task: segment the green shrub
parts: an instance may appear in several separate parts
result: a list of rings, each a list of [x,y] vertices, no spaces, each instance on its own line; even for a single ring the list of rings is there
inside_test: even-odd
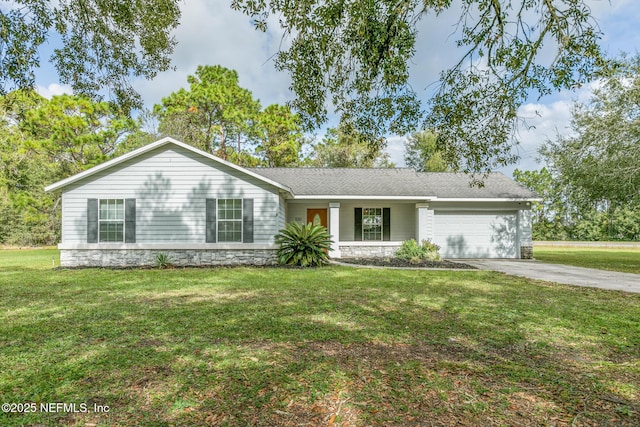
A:
[[[275,237],[275,242],[281,246],[277,252],[278,262],[285,265],[312,266],[318,266],[328,263],[328,251],[333,243],[330,238],[330,235],[325,227],[310,223],[303,225],[294,222],[287,224]]]
[[[441,259],[439,252],[440,247],[429,240],[423,240],[420,245],[413,239],[409,240],[403,241],[401,246],[396,253],[396,257],[403,260],[406,260],[414,264],[426,260],[432,261]]]
[[[172,260],[168,254],[161,252],[156,254],[155,262],[155,266],[158,268],[163,269],[169,268],[173,266]]]

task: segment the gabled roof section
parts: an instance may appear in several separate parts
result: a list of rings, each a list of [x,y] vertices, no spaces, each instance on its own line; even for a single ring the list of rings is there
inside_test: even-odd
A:
[[[45,192],[50,192],[60,189],[89,177],[95,174],[113,167],[127,161],[164,146],[169,145],[174,145],[194,153],[198,155],[229,167],[273,186],[290,194],[293,192],[287,186],[256,173],[251,170],[241,167],[179,141],[169,137],[165,137],[153,143],[149,144],[84,171],[45,187]]]
[[[471,178],[467,175],[459,173],[421,173],[408,169],[304,168],[253,168],[249,170],[283,184],[290,188],[297,199],[316,199],[325,198],[336,199],[379,198],[463,201],[468,200],[522,200],[529,201],[540,200],[539,196],[504,175],[500,173],[491,173],[485,178],[483,187],[470,187]]]

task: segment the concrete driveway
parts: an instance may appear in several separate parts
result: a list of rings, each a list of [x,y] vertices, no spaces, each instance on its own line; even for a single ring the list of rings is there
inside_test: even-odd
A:
[[[640,275],[636,274],[624,273],[564,265],[544,263],[532,260],[522,260],[469,259],[460,261],[484,270],[491,270],[522,277],[565,284],[589,287],[593,287],[610,290],[619,290],[629,292],[640,293]]]

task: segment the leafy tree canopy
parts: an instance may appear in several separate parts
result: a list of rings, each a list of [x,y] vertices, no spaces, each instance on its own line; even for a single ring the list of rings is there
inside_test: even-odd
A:
[[[95,165],[109,158],[124,137],[135,129],[135,123],[126,115],[122,114],[109,103],[92,101],[86,98],[64,95],[47,100],[33,92],[19,90],[0,97],[0,217],[0,242],[25,245],[54,244],[60,237],[60,194],[44,193],[44,186]]]
[[[516,169],[513,174],[514,179],[540,195],[544,201],[535,203],[532,207],[533,217],[533,240],[576,240],[589,241],[612,240],[640,240],[640,209],[630,204],[613,206],[607,203],[586,203],[580,194],[576,195],[571,188],[566,186],[561,176],[554,176],[546,167],[538,171],[523,171]]]
[[[589,80],[602,62],[597,42],[600,34],[585,0],[529,0],[514,2],[507,0],[356,0],[301,0],[294,2],[279,0],[232,0],[232,7],[252,17],[258,30],[266,30],[268,16],[275,13],[290,39],[290,47],[279,52],[276,57],[276,68],[288,71],[292,78],[292,88],[296,95],[293,105],[307,128],[317,128],[328,119],[327,105],[334,105],[345,121],[352,122],[360,133],[380,136],[388,133],[403,134],[415,130],[422,124],[436,132],[445,158],[455,169],[471,172],[485,171],[516,160],[511,150],[518,109],[532,92],[544,95],[555,89],[571,89]],[[417,94],[408,83],[410,60],[414,56],[416,36],[427,14],[438,14],[452,7],[461,7],[457,43],[466,52],[455,66],[441,73],[439,88],[429,104],[426,114]]]
[[[27,111],[19,126],[23,133],[25,149],[45,155],[49,162],[60,168],[59,179],[92,167],[108,159],[124,136],[134,130],[136,125],[134,121],[107,102],[95,102],[79,96],[61,95],[44,101],[36,108]]]
[[[629,204],[640,205],[640,55],[632,58],[621,58],[612,74],[602,79],[600,86],[594,90],[590,102],[586,104],[579,103],[573,108],[571,126],[574,133],[570,136],[557,136],[556,141],[547,141],[540,151],[552,171],[574,195],[582,197],[586,202],[611,204],[621,206]]]
[[[395,167],[390,161],[388,155],[382,151],[382,137],[372,141],[368,135],[362,135],[350,125],[343,122],[336,128],[329,128],[323,140],[315,146],[312,155],[311,164],[316,167],[337,168],[361,168],[384,167]]]
[[[431,131],[424,131],[414,133],[408,137],[405,146],[405,162],[407,166],[421,172],[446,172],[450,171],[448,164],[444,160],[442,152],[437,148],[437,135]]]
[[[572,212],[571,203],[566,194],[563,187],[552,175],[545,167],[540,170],[528,171],[516,169],[513,173],[514,180],[518,182],[539,195],[544,200],[541,202],[534,202],[532,209],[534,228],[533,226],[534,239],[539,240],[564,240],[570,237],[567,230]]]
[[[57,69],[61,82],[71,85],[75,94],[99,98],[107,92],[125,110],[141,107],[141,100],[130,84],[130,77],[152,78],[160,71],[168,70],[175,41],[171,33],[178,23],[180,15],[179,2],[175,0],[120,1],[115,0],[17,0],[0,4],[0,92],[5,93],[17,88],[34,88],[35,71],[40,65],[39,47],[46,42],[59,39],[61,45],[56,47],[50,60]]]
[[[300,160],[300,153],[304,140],[300,123],[299,116],[293,113],[289,107],[273,104],[264,109],[260,114],[258,118],[257,129],[257,137],[258,145],[255,151],[263,157],[267,166],[272,167],[296,166]]]
[[[237,72],[220,66],[198,66],[195,75],[188,76],[189,90],[181,89],[162,99],[162,105],[155,105],[155,111],[160,119],[159,131],[163,134],[174,137],[216,155],[226,160],[231,154],[230,144],[236,143],[236,158],[241,159],[242,145],[253,137],[255,130],[254,126],[260,110],[259,101],[253,99],[252,93],[239,85]]]
[[[199,66],[194,76],[188,76],[189,89],[181,89],[162,99],[162,104],[154,106],[154,114],[159,120],[158,129],[161,135],[171,136],[237,164],[245,166],[292,166],[300,163],[300,154],[304,139],[299,116],[291,111],[290,107],[273,104],[262,110],[259,101],[254,99],[252,93],[239,85],[237,71],[218,66]],[[146,138],[142,134],[133,136],[126,144],[134,147]]]

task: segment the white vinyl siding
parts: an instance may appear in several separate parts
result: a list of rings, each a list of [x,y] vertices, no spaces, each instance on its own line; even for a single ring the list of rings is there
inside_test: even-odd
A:
[[[136,244],[167,243],[205,243],[206,198],[225,199],[253,199],[255,216],[253,225],[254,243],[272,244],[274,236],[282,226],[279,220],[280,200],[278,189],[253,177],[187,150],[174,146],[164,146],[125,162],[113,168],[106,170],[68,187],[62,196],[63,221],[62,226],[62,243],[87,243],[87,199],[93,198],[106,199],[136,198]]]

